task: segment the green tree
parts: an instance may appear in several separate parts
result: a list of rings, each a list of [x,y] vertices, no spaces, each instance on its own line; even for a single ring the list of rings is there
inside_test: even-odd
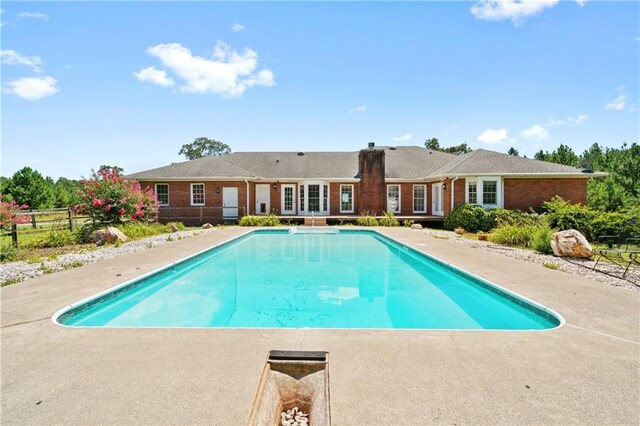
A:
[[[444,152],[457,155],[467,153],[473,150],[465,143],[460,144],[449,147],[441,147],[438,138],[432,138],[426,140],[424,144],[425,148],[436,151]]]
[[[53,182],[50,178],[45,178],[38,172],[29,167],[25,167],[16,172],[8,183],[5,189],[7,193],[19,204],[26,204],[32,209],[42,209],[55,207],[55,196]]]
[[[580,159],[569,146],[561,144],[557,149],[550,153],[542,150],[538,151],[534,156],[535,159],[545,161],[576,167],[580,167]]]
[[[222,142],[204,137],[198,137],[192,143],[184,144],[179,152],[179,155],[184,155],[189,160],[191,160],[208,156],[220,156],[229,154],[231,151],[230,147]]]
[[[72,207],[80,203],[81,199],[79,193],[83,185],[78,181],[60,177],[55,183],[54,190],[55,188],[55,203],[56,207]]]
[[[506,152],[510,155],[518,157],[519,155],[519,151],[512,147]]]
[[[630,210],[640,208],[640,145],[634,143],[629,147],[625,142],[620,149],[614,148],[602,148],[595,142],[589,149],[584,152],[583,157],[591,162],[590,169],[607,172],[609,176],[590,180],[588,184],[588,205],[594,209],[608,211]]]
[[[434,137],[429,139],[425,140],[424,146],[428,149],[437,151],[441,151],[439,140]]]
[[[99,168],[99,170],[102,170],[108,173],[114,172],[119,175],[123,175],[124,173],[124,169],[118,166],[102,165]]]

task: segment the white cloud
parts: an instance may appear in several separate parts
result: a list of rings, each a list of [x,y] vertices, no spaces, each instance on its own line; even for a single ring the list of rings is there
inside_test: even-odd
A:
[[[168,77],[166,71],[162,70],[158,70],[151,66],[141,70],[138,72],[133,73],[137,79],[144,82],[148,82],[162,86],[168,87],[174,85],[174,80]]]
[[[576,2],[580,7],[584,7],[588,0],[576,0]]]
[[[14,80],[8,83],[9,88],[6,92],[14,94],[24,99],[35,101],[54,94],[60,91],[56,86],[57,82],[54,78],[47,76],[43,77],[31,77]]]
[[[42,62],[41,58],[37,56],[25,56],[14,50],[2,50],[0,53],[1,62],[8,65],[24,65],[29,67],[35,72],[40,72],[41,70],[40,66]]]
[[[585,122],[589,120],[591,118],[587,115],[581,114],[575,118],[571,117],[568,117],[568,121],[575,126],[578,126]]]
[[[18,14],[19,19],[20,18],[32,19],[49,20],[49,15],[43,13],[37,12],[22,12]]]
[[[513,23],[517,23],[526,17],[535,15],[542,12],[544,9],[554,7],[560,0],[480,0],[471,7],[471,12],[478,20],[499,21],[510,19]]]
[[[507,129],[502,128],[500,129],[487,129],[478,136],[477,140],[489,144],[499,144],[507,139]]]
[[[606,109],[618,111],[622,110],[626,107],[627,99],[627,95],[624,86],[619,86],[616,90],[616,97],[611,101],[606,104]]]
[[[545,127],[556,127],[561,126],[565,124],[565,121],[563,120],[555,120],[554,118],[550,118],[545,125]]]
[[[242,25],[238,23],[234,23],[231,28],[233,32],[239,32],[245,30],[245,26]]]
[[[392,138],[393,140],[398,142],[403,141],[407,141],[411,139],[413,135],[410,133],[405,133],[404,135]]]
[[[234,50],[228,44],[217,42],[212,57],[208,58],[193,55],[189,49],[178,43],[161,44],[151,47],[146,51],[151,55],[157,57],[166,68],[180,78],[182,83],[180,90],[184,93],[212,93],[231,97],[240,95],[248,88],[254,86],[274,86],[274,74],[266,68],[255,73],[258,63],[258,54],[249,48],[240,53]]]
[[[349,114],[359,113],[363,113],[367,111],[367,107],[366,105],[363,105],[352,108],[349,112]]]
[[[535,124],[530,127],[522,131],[521,134],[524,138],[529,139],[534,139],[541,140],[548,139],[548,133],[540,124]]]

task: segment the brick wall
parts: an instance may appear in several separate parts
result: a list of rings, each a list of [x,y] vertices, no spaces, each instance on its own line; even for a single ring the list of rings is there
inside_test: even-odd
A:
[[[587,199],[587,180],[580,178],[550,178],[546,179],[534,178],[529,179],[511,178],[504,178],[504,207],[508,209],[516,209],[526,211],[531,207],[535,209],[539,208],[543,202],[548,200],[557,195],[568,201],[575,203],[586,204]]]
[[[358,169],[361,179],[359,187],[359,203],[358,212],[367,212],[380,214],[386,210],[385,160],[385,154],[384,150],[370,149],[365,150],[361,150],[359,154],[359,167]]]
[[[329,196],[330,210],[329,215],[358,215],[359,210],[358,206],[359,198],[359,184],[355,182],[331,182],[329,186]],[[340,210],[341,201],[340,196],[340,186],[344,184],[345,185],[353,185],[353,195],[354,213],[341,213]]]
[[[146,181],[141,183],[142,188],[149,187],[155,191],[155,183],[169,184],[169,207],[161,207],[159,213],[159,220],[162,222],[173,221],[179,221],[191,225],[197,225],[208,222],[214,224],[222,223],[222,205],[223,187],[234,187],[238,188],[238,198],[239,216],[243,216],[246,208],[246,186],[245,182],[230,181],[220,182],[185,181],[171,182],[163,182],[161,181],[155,182]],[[205,186],[205,204],[203,208],[191,206],[190,193],[190,183],[203,183]]]

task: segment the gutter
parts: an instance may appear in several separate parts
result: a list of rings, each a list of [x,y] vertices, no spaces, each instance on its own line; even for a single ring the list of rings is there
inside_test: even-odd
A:
[[[454,207],[455,191],[455,181],[459,179],[459,176],[456,176],[451,182],[451,208],[452,211]]]
[[[249,183],[246,177],[244,180],[246,184],[246,208],[245,215],[249,215],[250,213],[249,208],[250,194],[250,190]]]

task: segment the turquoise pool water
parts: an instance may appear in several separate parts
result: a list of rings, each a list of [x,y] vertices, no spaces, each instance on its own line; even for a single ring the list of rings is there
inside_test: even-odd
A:
[[[56,320],[63,325],[97,327],[197,327],[338,328],[429,329],[471,329],[536,330],[552,328],[560,324],[559,318],[544,309],[505,292],[485,282],[371,231],[341,231],[335,234],[291,233],[287,229],[254,232],[200,254],[185,261],[62,312]]]

